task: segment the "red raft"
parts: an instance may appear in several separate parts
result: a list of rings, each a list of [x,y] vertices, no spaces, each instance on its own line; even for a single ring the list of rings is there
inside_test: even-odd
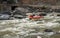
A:
[[[35,20],[43,18],[43,16],[37,16],[39,15],[34,16],[32,15],[28,17],[30,18],[28,19],[37,19]]]

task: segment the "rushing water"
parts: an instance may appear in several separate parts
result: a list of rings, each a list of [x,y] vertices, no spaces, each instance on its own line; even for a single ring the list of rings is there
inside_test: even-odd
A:
[[[51,34],[47,33],[44,33],[43,30],[47,28],[47,29],[51,29],[58,28],[60,25],[60,23],[57,21],[60,21],[60,19],[56,18],[50,18],[52,19],[48,18],[44,18],[43,20],[37,21],[32,21],[28,19],[22,19],[10,20],[1,20],[0,23],[0,38],[39,38],[43,37],[46,38],[48,37],[46,36],[50,36],[48,38],[52,35],[55,33],[49,33]],[[38,36],[42,36],[40,37]],[[48,20],[48,21],[47,22],[47,20]],[[60,29],[59,28],[59,30],[60,30]],[[36,37],[36,36],[37,36],[38,37]]]

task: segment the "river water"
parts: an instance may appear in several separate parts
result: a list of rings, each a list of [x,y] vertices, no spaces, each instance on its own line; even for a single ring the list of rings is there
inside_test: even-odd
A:
[[[59,27],[60,27],[60,18],[59,17],[57,18],[57,17],[54,17],[55,18],[51,17],[51,18],[45,17],[44,19],[38,21],[32,21],[32,20],[30,20],[28,18],[25,18],[26,19],[2,20],[0,21],[0,38],[42,38],[43,37],[43,38],[49,38],[51,35],[49,35],[49,33],[47,34],[44,33],[44,31],[43,31],[44,29],[53,29],[54,31],[59,31],[60,29]],[[46,36],[44,35],[48,35],[49,37]],[[55,37],[55,35],[52,35],[53,36]],[[41,36],[41,37],[38,36]],[[57,37],[60,38],[60,37]],[[59,29],[57,30],[57,29]],[[39,35],[40,34],[40,35]],[[59,35],[58,35],[59,36]]]

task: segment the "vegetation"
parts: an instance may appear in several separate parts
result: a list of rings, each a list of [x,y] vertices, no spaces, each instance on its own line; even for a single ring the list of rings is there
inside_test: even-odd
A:
[[[14,0],[10,0],[6,2],[9,4],[12,4],[16,2]]]
[[[2,2],[6,1],[8,5],[9,4],[15,3],[15,0],[0,0],[0,3],[4,3]]]

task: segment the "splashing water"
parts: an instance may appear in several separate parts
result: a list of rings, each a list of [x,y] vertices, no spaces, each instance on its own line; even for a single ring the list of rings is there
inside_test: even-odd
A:
[[[37,31],[37,29],[48,28],[46,27],[52,28],[50,27],[55,28],[57,24],[57,27],[59,23],[54,23],[50,22],[46,23],[47,22],[37,21],[29,21],[25,19],[19,19],[21,20],[18,19],[16,20],[10,20],[0,21],[0,38],[26,38],[24,37],[29,36],[29,34],[33,33],[37,33],[36,29]],[[40,22],[39,23],[39,24],[36,23]],[[42,37],[37,37],[40,38]],[[42,24],[40,23],[42,22]],[[38,32],[40,32],[39,30]],[[49,34],[48,33],[48,35],[49,35]]]

